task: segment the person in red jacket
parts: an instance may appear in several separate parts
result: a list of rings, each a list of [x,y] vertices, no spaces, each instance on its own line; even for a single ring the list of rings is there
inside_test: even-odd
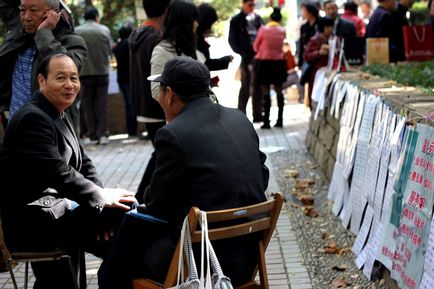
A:
[[[329,48],[328,41],[333,32],[334,20],[326,15],[325,17],[319,18],[318,23],[318,32],[308,41],[306,49],[304,53],[304,60],[309,63],[311,67],[309,71],[308,80],[308,95],[305,99],[305,103],[307,107],[311,108],[311,101],[313,85],[315,77],[316,71],[322,67],[327,66],[328,62],[328,58]]]
[[[360,37],[364,37],[366,32],[366,29],[364,21],[359,17],[357,16],[358,12],[358,7],[357,3],[353,2],[348,2],[344,4],[344,14],[340,17],[353,23],[355,27],[357,36]]]
[[[276,7],[270,16],[270,22],[266,25],[261,27],[254,42],[253,47],[256,53],[255,58],[256,61],[255,70],[256,81],[260,84],[263,100],[263,109],[264,113],[263,120],[263,124],[261,128],[270,129],[270,120],[269,120],[271,104],[270,93],[270,87],[272,84],[277,95],[278,111],[278,118],[275,127],[283,127],[283,119],[284,97],[282,91],[282,84],[286,79],[286,66],[285,55],[283,51],[283,45],[285,38],[285,30],[280,24],[282,17],[280,10],[281,9]]]

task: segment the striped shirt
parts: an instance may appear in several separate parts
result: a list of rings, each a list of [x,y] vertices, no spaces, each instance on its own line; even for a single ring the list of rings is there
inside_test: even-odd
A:
[[[27,48],[24,52],[19,54],[17,58],[13,72],[12,79],[12,95],[9,114],[11,118],[21,106],[28,102],[31,98],[31,87],[32,71],[33,61],[36,50],[36,46],[33,44],[31,47]]]

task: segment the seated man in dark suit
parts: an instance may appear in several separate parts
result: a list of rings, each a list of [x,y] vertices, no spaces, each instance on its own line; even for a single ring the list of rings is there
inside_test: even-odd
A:
[[[196,206],[205,211],[231,208],[259,203],[266,200],[264,192],[268,184],[269,173],[265,163],[266,156],[259,149],[259,139],[251,123],[241,111],[213,103],[209,97],[210,73],[205,65],[191,58],[177,57],[167,63],[161,76],[149,78],[160,83],[159,102],[165,113],[168,124],[161,128],[156,134],[155,147],[157,154],[156,168],[144,197],[147,213],[167,221],[165,228],[127,215],[112,248],[109,258],[104,261],[99,272],[99,289],[116,288],[129,289],[133,278],[145,277],[163,282],[178,240],[183,220],[192,206]],[[256,236],[214,243],[214,248],[226,275],[231,278],[232,284],[236,286],[250,279],[257,260],[255,245]]]
[[[123,216],[122,211],[130,208],[127,204],[135,201],[134,193],[121,189],[104,189],[91,161],[86,155],[80,145],[68,115],[64,112],[74,101],[80,88],[77,66],[70,56],[62,53],[46,57],[39,66],[37,76],[40,89],[35,92],[32,101],[22,106],[11,119],[4,136],[3,142],[0,148],[0,173],[2,180],[0,200],[2,220],[6,244],[11,251],[25,251],[51,250],[62,248],[68,249],[74,258],[79,250],[88,250],[102,258],[111,231],[115,227],[102,227],[117,214]],[[74,288],[68,267],[58,262],[43,262],[31,263],[36,279],[34,289],[67,289]],[[100,233],[104,234],[99,242],[96,240]],[[107,212],[106,208],[114,208]]]

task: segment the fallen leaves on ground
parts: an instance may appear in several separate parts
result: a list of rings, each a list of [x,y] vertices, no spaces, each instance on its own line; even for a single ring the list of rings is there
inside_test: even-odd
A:
[[[290,177],[294,178],[298,178],[299,174],[299,171],[297,170],[292,169],[289,169],[285,170],[286,174]]]
[[[348,269],[349,267],[349,266],[345,264],[341,264],[339,265],[333,266],[332,269],[338,271],[344,271]]]
[[[342,248],[337,246],[336,241],[332,240],[334,241],[331,241],[322,248],[318,249],[317,252],[319,253],[332,254],[341,255],[348,252],[351,252],[351,248],[347,247]]]
[[[318,211],[317,211],[311,206],[305,206],[307,207],[303,207],[304,214],[307,216],[314,218],[318,217],[319,215]]]
[[[298,189],[300,190],[305,189],[309,187],[314,185],[315,184],[315,180],[313,178],[310,178],[306,179],[298,179],[295,181],[294,188]]]
[[[348,284],[349,285],[351,284],[347,282],[348,281],[341,279],[337,279],[339,280],[333,280],[331,284],[331,289],[342,289],[347,288]]]
[[[297,197],[301,202],[304,206],[312,206],[314,203],[315,199],[308,195],[303,194],[299,194]]]

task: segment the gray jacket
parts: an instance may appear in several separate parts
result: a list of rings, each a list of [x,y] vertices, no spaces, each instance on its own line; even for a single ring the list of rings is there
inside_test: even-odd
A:
[[[91,20],[87,20],[84,24],[76,27],[75,30],[78,35],[82,36],[85,41],[88,48],[88,57],[80,73],[80,76],[96,76],[109,75],[110,69],[111,45],[112,41],[109,28],[106,26]]]

